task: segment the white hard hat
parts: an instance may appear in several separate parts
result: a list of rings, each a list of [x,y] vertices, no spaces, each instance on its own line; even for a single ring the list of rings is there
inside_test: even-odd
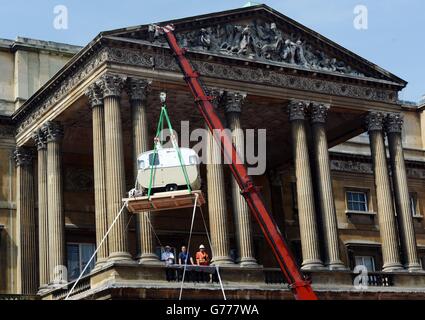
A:
[[[205,247],[202,243],[199,247],[199,249],[205,249]]]

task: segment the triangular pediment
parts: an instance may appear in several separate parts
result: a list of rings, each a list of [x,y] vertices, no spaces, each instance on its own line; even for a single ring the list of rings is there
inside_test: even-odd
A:
[[[353,66],[345,62],[338,57],[327,54],[323,49],[316,47],[306,39],[304,34],[292,30],[284,29],[281,24],[274,21],[263,19],[258,19],[254,20],[250,20],[230,22],[224,25],[218,25],[191,31],[181,32],[177,34],[177,38],[181,46],[194,50],[259,61],[268,62],[273,62],[285,65],[290,65],[313,70],[336,72],[357,76],[364,76],[364,74]]]
[[[329,73],[359,78],[370,78],[387,81],[400,86],[405,86],[406,82],[392,74],[289,18],[264,5],[251,7],[163,22],[158,25],[173,23],[176,29],[175,33],[180,45],[190,50],[206,54],[273,64],[316,72]],[[137,27],[121,29],[103,33],[101,35],[144,40],[159,44],[165,41],[163,37],[155,37],[155,31],[146,25]]]

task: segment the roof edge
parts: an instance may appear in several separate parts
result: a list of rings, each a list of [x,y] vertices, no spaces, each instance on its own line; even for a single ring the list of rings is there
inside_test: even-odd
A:
[[[343,47],[332,40],[309,28],[265,4],[260,4],[253,6],[245,7],[204,14],[157,22],[154,24],[162,25],[171,23],[176,24],[180,24],[185,22],[205,20],[213,17],[227,16],[239,13],[259,11],[265,11],[287,22],[309,34],[319,40],[324,42],[328,45],[344,53],[354,59],[360,61],[372,69],[391,79],[398,84],[401,88],[405,88],[408,82],[376,64]],[[126,28],[122,28],[106,31],[99,33],[103,36],[117,35],[135,31],[141,28],[146,28],[151,24],[144,24]]]
[[[11,116],[14,122],[23,113],[25,112],[29,105],[30,105],[49,87],[68,71],[71,66],[77,61],[84,56],[97,45],[98,45],[102,38],[101,34],[98,34],[95,38],[75,54],[73,56],[60,70],[41,87],[28,99],[24,103],[21,107],[16,110]]]

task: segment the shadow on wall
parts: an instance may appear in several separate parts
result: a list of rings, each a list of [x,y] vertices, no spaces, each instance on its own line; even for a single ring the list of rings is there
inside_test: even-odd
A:
[[[11,260],[11,252],[17,252],[17,246],[13,239],[12,235],[8,234],[8,229],[1,225],[0,226],[0,294],[8,294],[13,293],[13,287],[16,287],[16,283],[14,286],[13,282],[15,282],[14,275],[17,269],[17,263],[16,259]],[[16,257],[16,254],[13,254],[13,257]]]

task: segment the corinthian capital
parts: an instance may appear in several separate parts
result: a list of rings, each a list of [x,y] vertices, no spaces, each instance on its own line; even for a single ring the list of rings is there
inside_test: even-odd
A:
[[[311,123],[326,123],[327,115],[329,108],[330,110],[330,105],[328,104],[312,102],[310,106],[311,114]]]
[[[150,86],[152,82],[151,80],[132,78],[129,78],[126,89],[130,100],[142,100],[142,101],[146,100],[148,91]]]
[[[60,122],[54,121],[48,121],[43,125],[42,129],[44,133],[45,133],[47,138],[47,142],[56,141],[60,141],[63,137],[64,133],[63,128]]]
[[[403,115],[399,113],[391,113],[389,114],[388,114],[385,120],[385,128],[388,134],[389,133],[399,133],[401,134],[404,122]]]
[[[33,134],[33,138],[36,143],[37,148],[38,150],[42,150],[47,148],[47,140],[46,133],[41,129],[37,129]]]
[[[98,84],[94,83],[90,85],[85,92],[85,94],[87,97],[92,108],[93,107],[99,106],[103,105],[103,93],[101,89]]]
[[[211,102],[216,108],[220,105],[222,100],[224,96],[224,91],[223,89],[215,88],[210,87],[205,89],[206,94],[212,99]]]
[[[305,120],[306,113],[308,106],[310,102],[298,100],[292,100],[289,102],[288,109],[289,117],[289,121],[301,120]]]
[[[382,112],[370,111],[367,115],[365,119],[365,122],[366,128],[369,132],[374,131],[379,131],[383,130],[384,115]]]
[[[13,156],[17,166],[29,166],[32,164],[33,156],[32,150],[28,148],[22,147],[17,147],[14,151]]]
[[[120,97],[126,81],[127,77],[125,76],[110,74],[105,74],[100,77],[100,79],[95,83],[102,89],[104,98],[109,97]]]
[[[247,95],[247,93],[226,91],[224,94],[222,102],[226,113],[231,112],[241,112],[242,104]]]

